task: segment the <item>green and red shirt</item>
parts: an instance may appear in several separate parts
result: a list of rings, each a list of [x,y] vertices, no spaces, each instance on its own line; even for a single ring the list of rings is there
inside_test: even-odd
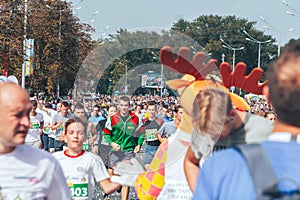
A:
[[[144,140],[144,135],[142,134],[138,134],[137,131],[141,126],[143,124],[141,124],[139,119],[135,114],[131,113],[130,112],[126,119],[124,120],[121,116],[119,112],[118,113],[109,118],[106,123],[105,127],[103,130],[103,135],[106,141],[110,144],[113,142],[118,144],[119,146],[120,144],[120,150],[123,151],[129,151],[134,150],[134,148],[138,145],[142,145]]]

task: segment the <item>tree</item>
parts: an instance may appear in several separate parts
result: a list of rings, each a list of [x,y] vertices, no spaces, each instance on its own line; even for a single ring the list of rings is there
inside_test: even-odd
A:
[[[175,50],[182,46],[179,41],[184,41],[179,36],[175,36],[177,34],[170,35],[170,32],[138,31],[134,32],[130,32],[125,29],[120,29],[117,34],[109,39],[99,41],[98,47],[91,53],[85,61],[80,70],[79,76],[77,76],[78,84],[76,85],[83,85],[84,80],[91,80],[91,76],[97,83],[98,81],[96,92],[103,94],[111,93],[109,87],[124,93],[126,78],[126,66],[127,68],[127,78],[128,94],[132,94],[132,92],[141,86],[141,76],[149,71],[153,71],[157,73],[161,73],[161,64],[159,58],[159,52],[162,47],[166,45],[170,45],[174,47]],[[180,75],[173,72],[169,72],[165,67],[164,75],[167,79],[178,78]],[[182,36],[186,37],[185,35],[181,34]],[[174,40],[174,37],[178,38]]]
[[[240,47],[244,45],[245,49],[236,53],[236,63],[242,61],[246,63],[249,71],[253,68],[257,66],[257,55],[258,45],[245,40],[247,36],[243,33],[242,29],[246,30],[255,38],[262,41],[271,39],[275,41],[271,36],[265,35],[260,31],[253,28],[256,22],[252,22],[245,19],[240,19],[234,16],[229,16],[225,17],[209,15],[210,16],[201,16],[190,22],[181,19],[169,30],[147,31],[148,30],[131,32],[121,28],[116,35],[97,41],[97,46],[84,62],[77,77],[78,85],[82,85],[92,79],[98,83],[94,91],[103,94],[111,93],[114,90],[118,90],[123,93],[125,85],[126,66],[127,68],[127,84],[129,87],[128,95],[132,93],[131,89],[135,89],[141,84],[141,75],[146,73],[150,70],[156,73],[161,73],[161,64],[159,58],[159,52],[162,47],[167,45],[172,47],[175,56],[179,48],[183,46],[189,47],[191,51],[191,58],[195,52],[192,47],[198,51],[204,51],[207,53],[212,53],[212,58],[218,59],[220,64],[222,52],[227,55],[225,61],[232,63],[233,52],[222,47],[221,38],[233,47]],[[268,55],[277,55],[277,47],[271,43],[263,45],[261,53],[262,67],[266,66],[270,62]],[[164,77],[168,80],[181,77],[181,75],[164,68]]]
[[[26,27],[26,38],[33,38],[35,43],[34,48],[35,55],[34,60],[34,64],[35,68],[33,76],[26,78],[26,87],[36,92],[45,92],[49,94],[54,94],[58,83],[64,96],[73,86],[74,81],[81,62],[92,48],[93,46],[90,33],[95,30],[89,25],[80,23],[78,18],[73,16],[71,6],[69,2],[58,0],[52,1],[28,0],[27,24],[24,28],[24,19],[25,13],[23,0],[0,0],[1,5],[3,5],[0,15],[2,19],[0,23],[1,32],[0,33],[0,39],[2,42],[5,38],[9,38],[11,47],[10,56],[11,61],[10,66],[10,74],[15,74],[20,81],[21,79],[21,69],[23,58],[23,41]]]
[[[172,30],[179,31],[189,36],[195,40],[202,45],[203,49],[207,52],[212,53],[212,57],[215,58],[221,62],[221,55],[224,53],[226,56],[226,61],[232,64],[233,51],[222,47],[222,43],[220,39],[221,38],[232,47],[236,48],[241,47],[246,47],[241,51],[236,51],[236,63],[242,61],[246,63],[248,67],[248,71],[257,66],[258,52],[258,45],[250,42],[246,40],[247,36],[243,33],[243,29],[247,30],[253,37],[260,41],[265,41],[271,39],[272,42],[262,45],[261,58],[261,65],[266,66],[270,61],[268,55],[276,55],[276,47],[273,43],[275,39],[254,28],[255,22],[249,21],[246,19],[237,18],[236,16],[230,16],[204,15],[200,16],[191,22],[183,21],[182,19],[177,22],[173,24]]]

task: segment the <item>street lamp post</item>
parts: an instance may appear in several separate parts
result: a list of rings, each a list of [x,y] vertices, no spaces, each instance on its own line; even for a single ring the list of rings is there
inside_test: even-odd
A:
[[[244,48],[244,47],[235,48],[231,46],[227,43],[221,38],[220,41],[224,43],[222,46],[223,47],[233,51],[233,59],[232,63],[233,67],[233,72],[235,68],[235,55],[236,51],[241,50],[245,49]],[[223,60],[223,53],[222,55],[222,62]],[[224,57],[225,59],[225,54]]]
[[[225,60],[225,55],[226,54],[222,53],[222,64]]]
[[[160,94],[162,99],[163,93],[163,85],[164,87],[163,81],[163,77],[164,71],[163,67],[164,67],[162,63],[161,66],[161,81],[160,85],[161,91],[160,90],[161,93]],[[153,51],[150,53],[152,54],[154,59],[158,59]]]
[[[26,41],[25,43],[27,36],[27,13],[28,5],[27,0],[24,0],[24,39],[23,48],[24,54],[23,58],[22,71],[22,76],[21,85],[25,90],[25,75],[26,59],[25,51],[26,49]]]
[[[268,22],[265,18],[261,16],[260,19],[263,21],[270,27],[274,30],[279,33],[278,46],[278,56],[280,55],[281,39],[282,32],[286,32],[283,30],[279,30],[277,29]],[[285,31],[288,32],[289,32],[294,30],[295,29],[291,28],[287,30]]]
[[[227,43],[221,38],[220,39],[222,43],[225,43],[221,46],[223,47],[233,51],[233,59],[232,63],[233,69],[233,73],[235,70],[235,55],[236,51],[241,50],[245,49],[244,48],[244,47],[235,48],[231,46]],[[233,94],[235,92],[235,88],[234,86],[231,88],[230,89]],[[225,56],[225,54],[222,54],[222,62],[224,62]]]
[[[125,71],[126,69],[125,74],[125,97],[127,95],[127,91],[128,87],[127,83],[128,73],[128,69],[126,64],[125,66]]]
[[[261,60],[260,62],[261,56],[261,44],[263,44],[271,42],[273,40],[259,41],[251,36],[246,30],[243,30],[243,32],[250,38],[246,38],[246,40],[251,42],[256,43],[259,45],[258,52],[258,68],[260,68],[260,66]]]
[[[124,93],[125,97],[127,95],[128,83],[127,84],[128,73],[128,69],[126,63],[124,64],[123,62],[119,61],[119,65],[120,63],[123,67],[125,64],[125,80]]]
[[[57,99],[59,99],[60,93],[60,81],[59,77],[60,73],[59,75],[61,68],[61,43],[62,27],[62,11],[65,11],[60,5],[59,10],[59,16],[58,33],[58,39],[59,43],[58,48],[58,61],[59,63],[58,68],[57,72],[58,71],[57,81],[56,92]],[[52,9],[54,9],[51,6],[47,5],[46,6],[47,8]]]
[[[289,11],[286,11],[286,14],[297,17],[300,17],[300,15],[298,14],[293,13]]]
[[[294,10],[292,11],[296,13],[292,13],[287,11],[286,13],[292,15],[299,17],[300,17],[300,12],[297,11],[297,10],[290,6],[286,0],[282,0],[283,3],[292,10]]]
[[[62,16],[62,10],[60,6],[59,11],[59,28],[58,26],[59,30],[58,36],[59,42],[58,58],[59,66],[58,73],[60,72],[61,66],[61,34],[62,26],[61,28]],[[60,82],[58,77],[57,82],[57,99],[59,99],[60,93]]]

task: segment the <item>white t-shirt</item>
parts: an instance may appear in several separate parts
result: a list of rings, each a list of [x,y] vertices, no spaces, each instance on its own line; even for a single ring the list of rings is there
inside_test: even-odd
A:
[[[34,116],[30,116],[30,122],[31,126],[26,137],[26,143],[33,143],[37,141],[40,141],[40,136],[38,132],[38,131],[40,127],[41,122],[43,122],[43,115],[40,113],[36,113],[36,115]]]
[[[88,200],[92,199],[93,194],[94,190],[94,178],[97,183],[110,177],[103,162],[100,157],[94,154],[89,152],[83,151],[83,154],[76,156],[77,157],[67,155],[65,151],[61,151],[56,153],[52,154],[58,161],[62,167],[65,176],[67,180],[68,185],[70,188],[72,195],[72,199],[77,200]]]
[[[54,138],[55,138],[55,136],[54,132],[56,132],[51,129],[52,121],[52,119],[57,112],[54,110],[50,109],[49,108],[47,112],[46,112],[37,108],[37,112],[42,114],[43,115],[44,123],[43,133],[48,135],[49,137]]]
[[[45,115],[44,118],[44,124],[43,133],[48,135],[50,137],[55,138],[54,132],[51,128],[52,123],[52,119],[51,116],[47,115]]]
[[[17,146],[13,152],[5,154],[0,154],[0,188],[1,186],[0,197],[6,200],[24,199],[29,200],[69,200],[71,199],[71,195],[61,168],[57,161],[47,152],[40,151],[26,144]]]

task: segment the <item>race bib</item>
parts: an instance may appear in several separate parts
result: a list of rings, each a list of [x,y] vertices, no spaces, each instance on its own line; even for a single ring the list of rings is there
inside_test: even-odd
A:
[[[62,132],[64,131],[64,125],[60,125],[59,129],[61,133]]]
[[[146,140],[149,141],[153,141],[157,140],[156,136],[155,135],[157,131],[157,129],[146,129],[146,134],[145,132]]]
[[[29,129],[34,130],[38,130],[40,125],[38,122],[34,122],[31,124],[31,128]]]
[[[74,184],[72,183],[68,183],[73,198],[79,197],[84,198],[88,198],[88,183],[78,183]]]
[[[83,143],[82,147],[82,151],[83,150],[87,151],[89,148],[89,144],[87,143]]]
[[[44,133],[48,134],[50,131],[50,127],[44,127],[43,132],[44,130]]]

